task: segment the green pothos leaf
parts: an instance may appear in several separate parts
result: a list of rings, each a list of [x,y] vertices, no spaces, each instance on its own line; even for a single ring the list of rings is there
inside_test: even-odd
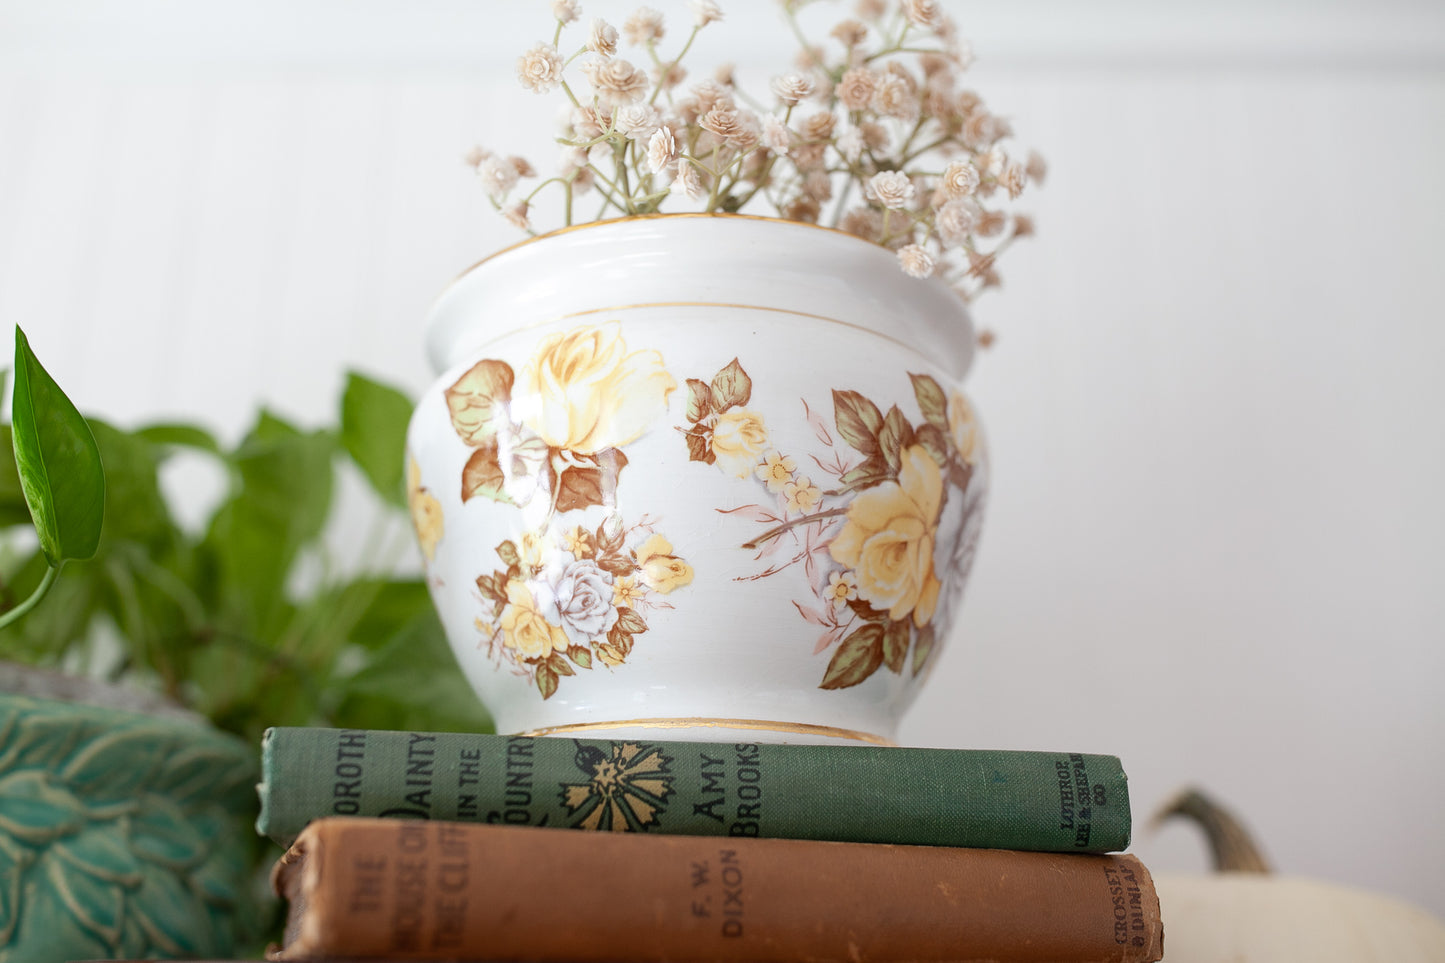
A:
[[[405,438],[413,407],[411,400],[401,391],[368,378],[356,372],[349,372],[342,400],[341,423],[341,445],[364,473],[374,490],[386,501],[399,507],[405,507]]]
[[[858,685],[872,675],[884,661],[883,643],[885,632],[884,626],[877,623],[868,623],[845,638],[830,662],[819,688],[838,689]]]
[[[44,554],[53,567],[68,559],[90,558],[98,547],[104,514],[105,478],[98,446],[84,418],[36,358],[22,330],[16,326],[14,389],[12,404],[12,441],[19,478]]]

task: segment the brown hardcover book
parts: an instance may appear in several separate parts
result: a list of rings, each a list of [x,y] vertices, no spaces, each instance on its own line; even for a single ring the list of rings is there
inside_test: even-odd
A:
[[[1137,858],[758,838],[727,838],[584,832],[484,824],[337,817],[312,822],[273,870],[273,886],[291,902],[284,947],[272,951],[272,960],[347,957],[606,963],[674,961],[849,961],[1019,961],[1151,963],[1163,955],[1160,910],[1152,879]]]

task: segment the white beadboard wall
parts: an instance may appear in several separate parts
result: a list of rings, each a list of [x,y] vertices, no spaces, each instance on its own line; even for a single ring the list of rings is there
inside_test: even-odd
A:
[[[1203,845],[1182,826],[1151,832],[1147,816],[1178,787],[1197,782],[1233,805],[1257,830],[1280,869],[1393,893],[1445,915],[1445,563],[1444,315],[1439,292],[1445,232],[1445,16],[1437,3],[1155,3],[1136,2],[951,5],[981,56],[976,85],[1051,162],[1048,184],[1029,198],[1042,233],[1004,260],[1005,290],[978,303],[979,320],[1002,336],[971,379],[994,455],[995,492],[963,625],[902,733],[914,745],[1081,749],[1121,754],[1131,775],[1138,851],[1156,871],[1202,869]],[[127,425],[160,418],[202,418],[235,439],[262,402],[306,423],[328,418],[348,366],[419,391],[429,380],[419,336],[429,302],[454,273],[514,237],[491,213],[458,157],[475,140],[503,148],[547,145],[551,112],[510,80],[514,52],[533,41],[545,4],[169,0],[33,3],[0,1],[0,329],[22,323],[42,358],[83,409]],[[705,57],[740,35],[764,54],[776,50],[769,4],[734,0]],[[587,7],[617,18],[616,2]]]

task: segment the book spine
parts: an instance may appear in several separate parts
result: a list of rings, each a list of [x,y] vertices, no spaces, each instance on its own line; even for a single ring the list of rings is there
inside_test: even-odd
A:
[[[285,944],[274,959],[371,955],[402,959],[463,959],[650,963],[654,961],[1019,961],[1155,961],[1162,955],[1162,928],[1152,879],[1137,858],[789,840],[572,833],[549,829],[422,821],[330,818],[311,824],[274,870],[273,883],[292,905]]]
[[[333,815],[417,818],[669,834],[809,839],[1084,853],[1120,852],[1129,845],[1130,815],[1126,778],[1117,757],[1094,754],[828,745],[819,746],[624,741],[276,727],[264,737],[259,831],[286,846],[311,819]]]

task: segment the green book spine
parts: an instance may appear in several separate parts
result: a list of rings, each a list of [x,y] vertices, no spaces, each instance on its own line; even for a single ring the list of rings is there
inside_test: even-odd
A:
[[[1116,756],[1029,751],[957,750],[837,745],[726,744],[273,727],[264,737],[258,832],[288,846],[311,819],[336,815],[414,818],[688,835],[743,836],[1089,853],[1119,852],[1129,845],[1130,813],[1125,775]]]

